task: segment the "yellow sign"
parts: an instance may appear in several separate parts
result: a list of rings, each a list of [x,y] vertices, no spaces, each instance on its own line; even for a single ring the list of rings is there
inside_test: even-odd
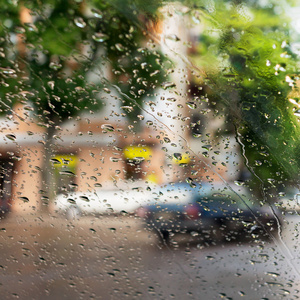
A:
[[[152,151],[150,147],[144,146],[143,147],[139,146],[128,146],[123,149],[125,158],[134,160],[138,160],[142,158],[142,159],[147,160],[152,156]]]
[[[189,155],[184,153],[185,154],[178,155],[177,157],[173,156],[173,162],[177,164],[188,164],[190,161],[191,160]]]

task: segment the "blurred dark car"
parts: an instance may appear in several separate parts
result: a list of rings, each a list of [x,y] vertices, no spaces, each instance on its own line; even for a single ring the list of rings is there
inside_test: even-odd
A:
[[[267,205],[261,207],[256,199],[256,202],[247,189],[241,186],[221,184],[207,184],[192,187],[188,184],[175,184],[166,187],[158,193],[156,198],[148,205],[141,207],[137,210],[137,215],[145,220],[145,225],[150,229],[156,231],[164,241],[168,241],[171,233],[199,233],[203,238],[226,240],[235,239],[245,236],[245,232],[251,235],[260,233],[270,238],[275,237],[280,221],[279,215],[275,208]]]

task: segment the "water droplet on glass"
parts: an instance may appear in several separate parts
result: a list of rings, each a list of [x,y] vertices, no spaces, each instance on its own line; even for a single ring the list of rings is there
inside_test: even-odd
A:
[[[205,258],[208,260],[214,260],[216,258],[212,256],[206,256]]]
[[[108,124],[103,124],[102,126],[101,124],[101,129],[106,130],[112,132],[114,131],[114,127],[112,125]]]
[[[49,160],[54,164],[62,164],[60,163],[62,162],[57,159],[53,158]]]
[[[16,73],[16,71],[12,69],[8,68],[0,68],[0,72],[4,74],[11,75]]]
[[[24,34],[25,33],[25,29],[22,27],[16,27],[15,30],[16,33],[20,34]]]
[[[119,43],[118,42],[115,46],[117,50],[121,52],[124,51],[125,51],[125,47],[121,44]]]
[[[15,141],[16,140],[16,136],[13,134],[6,134],[6,137],[10,140]]]
[[[131,112],[135,109],[131,106],[122,106],[121,108],[127,111],[127,112]]]
[[[238,186],[243,186],[245,183],[244,182],[240,180],[237,180],[233,182]]]
[[[210,145],[206,145],[202,146],[203,149],[208,150],[208,151],[212,149],[212,146]]]
[[[149,126],[153,125],[153,122],[149,120],[145,123]]]
[[[150,77],[154,76],[160,73],[160,71],[158,70],[153,71],[155,72],[150,73]]]
[[[54,81],[49,81],[48,83],[48,87],[49,86],[51,90],[53,90],[55,85]]]
[[[79,196],[80,199],[84,201],[88,202],[91,200],[86,196]]]
[[[295,116],[300,117],[300,109],[299,109],[295,111],[294,114]]]
[[[29,202],[29,199],[26,197],[19,197],[19,199],[23,201],[25,203]]]
[[[180,41],[180,38],[175,34],[169,34],[165,36],[165,40],[166,39],[173,41],[177,41],[175,42]]]
[[[266,274],[273,277],[277,277],[281,275],[280,274],[275,272],[267,272]]]
[[[84,18],[78,17],[74,19],[74,22],[76,26],[80,28],[84,28],[86,25],[85,21],[82,19]]]
[[[63,67],[62,66],[62,65],[58,63],[53,62],[52,61],[49,65],[50,68],[54,70],[58,70]]]
[[[36,26],[34,24],[30,23],[24,23],[24,25],[28,31],[35,32],[39,31],[38,30]]]
[[[176,102],[176,98],[171,97],[166,99],[169,101],[172,102]]]
[[[102,12],[99,10],[94,8],[92,9],[91,10],[91,11],[95,17],[101,19],[103,16]]]
[[[197,107],[197,105],[193,102],[188,102],[186,103],[188,107],[192,109],[196,109]]]
[[[67,201],[68,202],[71,204],[74,204],[75,206],[76,202],[74,199],[68,198]]]
[[[161,84],[162,88],[166,90],[166,89],[176,87],[176,84],[172,82],[165,82]]]
[[[110,160],[113,162],[118,162],[122,160],[122,158],[110,157]]]
[[[96,42],[103,42],[107,40],[108,40],[109,36],[103,33],[97,32],[99,33],[95,33],[92,37]]]
[[[193,188],[197,187],[196,186],[196,185],[192,178],[188,177],[187,179],[186,177],[186,182]]]
[[[180,160],[182,159],[182,154],[180,153],[175,153],[173,154],[175,159]]]
[[[69,171],[65,170],[67,171],[60,171],[59,174],[64,175],[73,176],[76,174],[73,172]]]

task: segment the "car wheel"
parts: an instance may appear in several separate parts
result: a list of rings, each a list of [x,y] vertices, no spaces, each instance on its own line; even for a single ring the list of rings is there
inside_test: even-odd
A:
[[[76,206],[71,206],[67,209],[66,214],[66,218],[69,220],[78,220],[80,218],[81,214],[81,213],[80,209]]]

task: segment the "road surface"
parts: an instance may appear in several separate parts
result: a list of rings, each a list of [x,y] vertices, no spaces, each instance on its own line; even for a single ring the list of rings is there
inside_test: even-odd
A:
[[[299,216],[287,216],[281,239],[271,242],[256,239],[215,245],[201,241],[198,236],[174,236],[169,246],[161,244],[154,234],[143,229],[139,220],[133,217],[123,216],[100,217],[102,218],[85,217],[78,221],[68,221],[56,216],[37,215],[17,216],[12,215],[6,220],[2,220],[0,224],[1,235],[0,242],[0,269],[1,299],[166,299],[298,299],[300,295],[300,258],[298,230]]]

